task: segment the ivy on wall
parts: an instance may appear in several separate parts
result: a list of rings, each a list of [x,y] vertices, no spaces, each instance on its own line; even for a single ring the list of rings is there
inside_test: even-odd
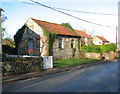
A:
[[[78,37],[78,48],[80,51],[80,37]]]
[[[47,54],[48,56],[52,55],[53,51],[53,44],[55,41],[57,34],[53,33],[50,32],[44,29],[43,28],[43,33],[46,37],[46,41],[48,50]]]

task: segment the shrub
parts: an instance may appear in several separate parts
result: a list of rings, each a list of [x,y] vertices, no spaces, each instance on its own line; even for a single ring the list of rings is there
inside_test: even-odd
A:
[[[85,45],[80,48],[85,52],[91,52],[100,53],[101,51],[100,47],[97,45]]]
[[[92,45],[86,45],[81,47],[82,51],[87,52],[92,52],[99,53],[104,52],[115,51],[116,49],[116,45],[114,44],[100,45],[96,45],[90,44]]]
[[[116,49],[116,45],[114,44],[108,44],[106,45],[100,45],[101,49],[101,53],[102,52],[115,51]]]

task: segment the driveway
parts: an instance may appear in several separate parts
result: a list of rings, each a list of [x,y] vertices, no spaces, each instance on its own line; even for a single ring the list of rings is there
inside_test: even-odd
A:
[[[108,63],[101,64],[94,66],[92,66],[81,69],[75,70],[59,73],[49,75],[41,77],[33,78],[25,80],[12,82],[4,84],[3,85],[3,92],[118,92],[118,62],[110,62]]]

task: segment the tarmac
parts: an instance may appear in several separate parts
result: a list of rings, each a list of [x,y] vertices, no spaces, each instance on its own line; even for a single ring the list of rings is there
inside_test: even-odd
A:
[[[117,59],[113,59],[109,60],[106,60],[94,62],[87,64],[83,64],[70,67],[60,68],[55,68],[47,69],[43,71],[29,73],[18,75],[16,75],[5,77],[2,78],[2,82],[3,84],[6,83],[17,81],[28,79],[37,77],[41,77],[47,75],[58,73],[68,71],[80,69],[91,66],[95,66],[95,65],[107,63],[111,62],[115,62],[119,60]]]

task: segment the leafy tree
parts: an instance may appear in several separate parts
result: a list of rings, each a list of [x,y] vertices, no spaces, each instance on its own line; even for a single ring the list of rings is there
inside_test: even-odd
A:
[[[7,16],[3,15],[1,16],[2,20],[2,24],[3,23],[7,20]],[[6,32],[5,33],[6,29],[4,28],[2,28],[2,40],[4,36]]]
[[[60,24],[72,30],[73,32],[74,30],[70,24],[68,23],[64,23]]]
[[[7,16],[3,15],[2,16],[2,22],[4,22],[7,18]]]
[[[8,45],[13,48],[15,48],[15,43],[13,39],[11,38],[5,38],[3,39],[2,40],[2,45]]]

